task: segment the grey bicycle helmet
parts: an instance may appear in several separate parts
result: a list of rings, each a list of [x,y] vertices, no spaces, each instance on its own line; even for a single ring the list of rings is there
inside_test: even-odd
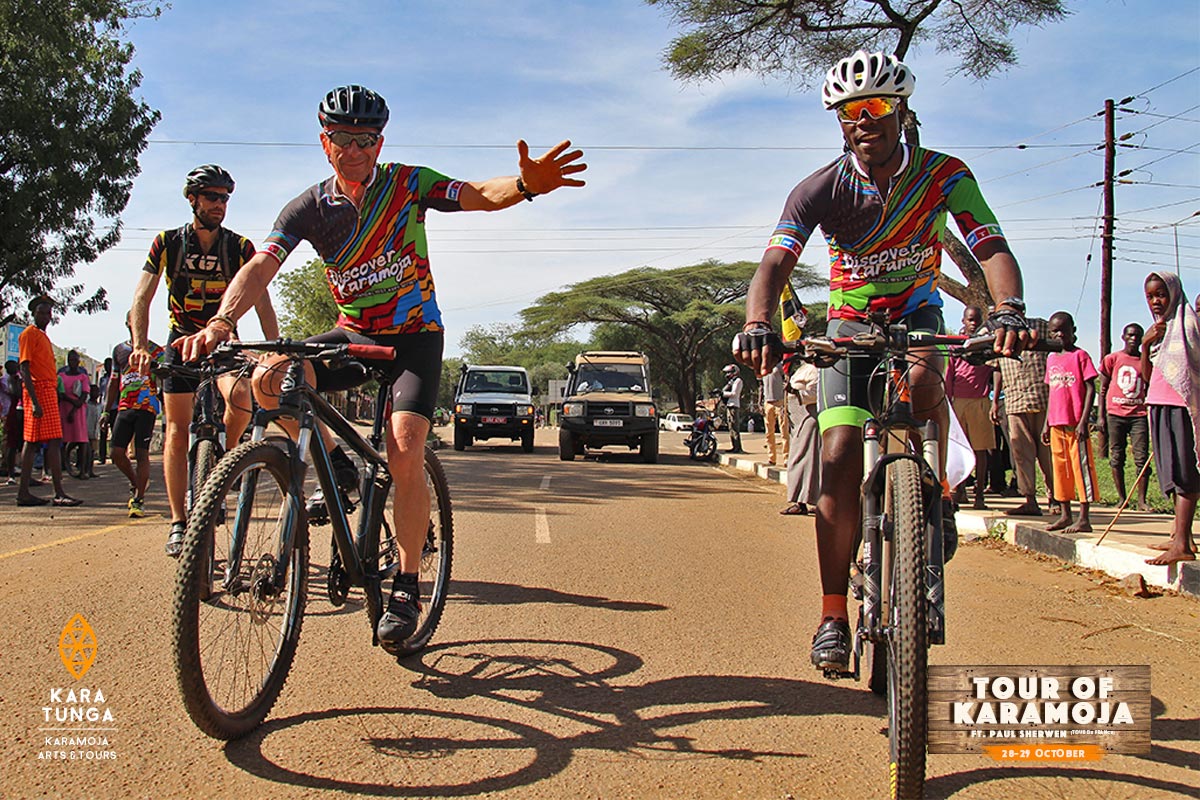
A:
[[[915,88],[915,77],[909,68],[893,55],[886,55],[881,52],[868,53],[862,49],[839,61],[827,73],[822,90],[822,101],[826,110],[831,110],[848,100],[877,96],[909,97]]]
[[[224,169],[217,164],[207,164],[196,167],[188,174],[183,189],[183,193],[185,197],[199,192],[207,188],[226,188],[229,193],[233,193],[235,186],[234,178]]]
[[[380,95],[360,85],[349,85],[336,88],[329,92],[319,105],[318,118],[322,126],[336,124],[372,127],[382,131],[389,119],[389,111],[385,99]]]

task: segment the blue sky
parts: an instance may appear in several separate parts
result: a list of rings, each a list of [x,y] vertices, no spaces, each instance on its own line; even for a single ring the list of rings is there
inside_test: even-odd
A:
[[[356,81],[383,93],[393,110],[382,158],[430,166],[468,181],[516,172],[516,139],[525,137],[537,151],[568,137],[586,151],[588,183],[494,214],[429,214],[430,257],[447,331],[447,355],[457,354],[460,337],[471,326],[511,322],[539,296],[579,280],[645,265],[670,269],[710,259],[757,261],[791,187],[840,152],[840,133],[814,91],[746,74],[697,85],[676,83],[662,67],[661,55],[675,31],[661,10],[635,1],[520,0],[505,2],[346,2],[179,0],[157,20],[138,21],[130,29],[145,100],[162,111],[125,213],[122,243],[77,273],[89,289],[108,288],[111,311],[87,317],[70,314],[50,330],[55,341],[100,357],[124,336],[123,316],[154,233],[189,221],[181,179],[197,163],[218,162],[239,182],[225,224],[259,243],[284,203],[331,172],[317,144],[316,105],[332,86]],[[1117,118],[1117,134],[1133,133],[1117,154],[1117,170],[1139,167],[1116,192],[1118,236],[1114,282],[1113,339],[1126,321],[1150,321],[1140,287],[1148,270],[1176,265],[1176,232],[1183,284],[1193,297],[1200,289],[1200,216],[1172,228],[1200,209],[1200,6],[1194,0],[1090,0],[1060,25],[1016,32],[1020,65],[983,83],[949,75],[955,62],[931,46],[911,51],[906,60],[919,79],[912,103],[922,122],[922,144],[963,157],[979,179],[1022,267],[1031,311],[1046,316],[1060,308],[1076,313],[1082,346],[1099,354],[1099,226],[1102,124],[1103,100],[1137,96]],[[166,335],[165,291],[160,287],[151,312],[151,335],[161,341]],[[802,260],[824,266],[825,244],[815,236]],[[282,268],[295,268],[314,255],[305,245]],[[948,298],[947,321],[956,326],[962,308]],[[256,321],[242,335],[257,336]]]

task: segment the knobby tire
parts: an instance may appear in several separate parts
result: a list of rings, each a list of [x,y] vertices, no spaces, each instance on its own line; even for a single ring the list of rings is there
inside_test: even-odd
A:
[[[279,516],[286,504],[291,468],[289,452],[268,441],[244,443],[225,455],[214,469],[193,510],[178,569],[173,606],[173,652],[178,683],[187,712],[198,728],[211,737],[228,740],[241,737],[256,729],[267,716],[281,692],[298,646],[307,590],[308,531],[302,502],[294,519],[293,542],[280,609],[271,608],[273,597],[262,598],[253,591],[259,576],[267,574],[278,547]],[[219,552],[227,545],[235,524],[239,477],[256,486],[254,513],[266,519],[246,533],[238,579],[245,579],[248,589],[234,593],[223,590],[222,579],[231,554]],[[211,569],[205,546],[215,531],[217,573],[214,579],[213,597],[202,601],[203,587]],[[201,639],[227,634],[239,637],[245,631],[244,641],[223,642],[219,647]],[[228,495],[233,502],[226,521],[218,527],[215,520]],[[277,490],[280,502],[256,504],[273,489]],[[265,661],[265,676],[242,678],[253,669],[260,669]],[[238,690],[241,681],[243,698],[213,697]],[[249,480],[257,469],[257,481]]]
[[[920,472],[917,463],[905,458],[889,464],[887,478],[887,512],[891,518],[893,542],[887,656],[891,797],[895,800],[910,800],[923,797],[927,738],[927,668],[928,642],[925,607],[924,559],[924,524],[922,510]]]

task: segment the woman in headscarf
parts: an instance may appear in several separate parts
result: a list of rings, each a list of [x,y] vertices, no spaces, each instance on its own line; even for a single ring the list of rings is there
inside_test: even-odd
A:
[[[1146,299],[1155,320],[1144,335],[1141,359],[1142,375],[1148,386],[1146,401],[1149,408],[1150,429],[1156,468],[1163,495],[1174,497],[1174,519],[1170,538],[1166,544],[1150,546],[1164,553],[1146,562],[1153,565],[1164,565],[1195,559],[1192,526],[1200,493],[1200,321],[1185,296],[1178,275],[1165,271],[1155,271],[1146,278],[1144,286]]]

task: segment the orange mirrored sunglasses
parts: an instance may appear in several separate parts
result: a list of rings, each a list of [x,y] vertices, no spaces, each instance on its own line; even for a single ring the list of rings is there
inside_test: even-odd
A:
[[[860,121],[864,114],[876,120],[881,119],[895,113],[900,103],[900,98],[878,96],[849,101],[837,107],[836,111],[840,121],[850,123]]]

